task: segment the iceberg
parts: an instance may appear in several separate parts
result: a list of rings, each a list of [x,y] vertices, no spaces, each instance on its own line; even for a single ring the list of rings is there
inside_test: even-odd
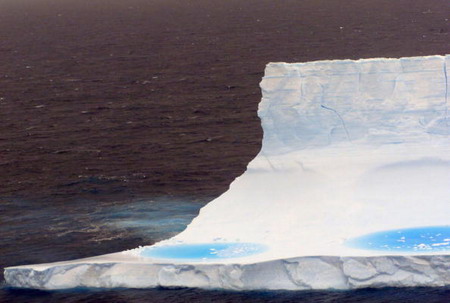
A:
[[[385,58],[268,64],[261,85],[263,95],[258,111],[264,132],[262,150],[248,165],[246,172],[232,183],[228,191],[202,208],[199,215],[178,235],[155,244],[117,253],[71,261],[5,268],[5,279],[10,286],[43,289],[59,289],[77,287],[192,287],[242,290],[265,289],[350,289],[368,287],[450,286],[450,123],[448,115],[450,59],[448,55],[389,59]]]

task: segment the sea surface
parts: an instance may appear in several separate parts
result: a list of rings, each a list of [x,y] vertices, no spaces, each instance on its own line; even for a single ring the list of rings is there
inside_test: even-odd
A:
[[[0,251],[2,267],[24,264],[50,262],[84,257],[123,250],[154,242],[171,236],[183,230],[206,202],[193,199],[185,199],[173,198],[143,199],[132,201],[120,201],[113,203],[97,203],[85,200],[75,204],[65,205],[42,204],[38,206],[32,201],[17,200],[11,199],[0,205]],[[367,289],[351,291],[229,291],[180,288],[132,289],[78,289],[54,291],[45,291],[11,288],[3,280],[0,292],[0,302],[189,302],[371,302],[375,303],[388,302],[450,302],[450,288],[401,288]]]

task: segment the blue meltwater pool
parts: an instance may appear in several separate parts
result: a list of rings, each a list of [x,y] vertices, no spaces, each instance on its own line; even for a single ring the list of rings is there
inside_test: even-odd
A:
[[[434,226],[430,227],[421,227],[393,230],[376,232],[358,237],[348,240],[345,244],[350,247],[361,249],[383,251],[414,252],[433,252],[450,251],[450,226]]]
[[[146,247],[141,251],[140,255],[144,257],[148,257],[170,259],[197,259],[201,260],[244,257],[264,252],[268,249],[265,245],[253,243],[203,243],[201,244],[187,244],[169,245],[153,247]]]

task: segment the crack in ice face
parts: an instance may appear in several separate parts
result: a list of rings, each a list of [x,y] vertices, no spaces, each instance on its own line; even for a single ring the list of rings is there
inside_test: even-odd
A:
[[[419,227],[386,231],[376,232],[351,239],[346,242],[347,246],[360,249],[366,249],[380,251],[393,251],[406,252],[410,251],[417,252],[425,252],[450,251],[450,226],[432,226],[430,227]]]
[[[211,259],[234,258],[246,257],[252,255],[262,253],[268,249],[265,245],[254,243],[204,243],[200,244],[184,244],[146,247],[140,252],[140,256],[144,257],[148,257],[168,259],[197,259],[202,260]]]

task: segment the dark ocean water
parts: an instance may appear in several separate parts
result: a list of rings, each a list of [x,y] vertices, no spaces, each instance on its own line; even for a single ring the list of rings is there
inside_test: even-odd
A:
[[[197,215],[199,209],[206,202],[190,199],[152,199],[111,203],[95,203],[91,201],[81,201],[73,205],[36,204],[29,201],[11,199],[0,204],[0,251],[2,267],[23,264],[48,262],[78,258],[118,251],[157,241],[171,236],[183,230],[188,223]],[[0,293],[0,302],[371,302],[375,303],[388,302],[450,302],[450,288],[406,288],[366,289],[354,291],[257,291],[239,292],[182,288],[170,289],[165,288],[149,289],[82,289],[58,291],[42,291],[10,288],[3,281]]]
[[[207,291],[196,289],[189,289],[181,288],[179,289],[160,289],[138,290],[123,289],[109,290],[86,290],[68,291],[48,292],[28,290],[6,290],[6,299],[10,299],[13,302],[306,302],[310,303],[345,302],[371,302],[375,303],[388,302],[401,302],[405,303],[414,302],[449,302],[450,289],[392,289],[377,290],[371,289],[354,291],[338,292],[301,291],[241,292]]]

